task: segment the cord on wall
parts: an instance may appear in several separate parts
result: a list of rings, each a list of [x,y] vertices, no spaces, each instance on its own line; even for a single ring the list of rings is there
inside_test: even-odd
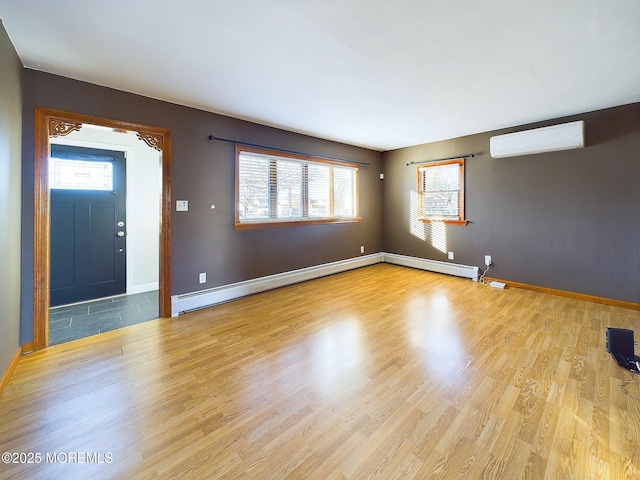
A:
[[[485,275],[486,275],[490,268],[490,265],[487,265],[487,267],[484,271],[479,278],[478,282],[484,285],[489,285],[489,283],[488,281],[484,279]]]

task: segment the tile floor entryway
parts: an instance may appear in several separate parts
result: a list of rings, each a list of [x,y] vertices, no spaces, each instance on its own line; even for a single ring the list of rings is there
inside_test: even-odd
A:
[[[51,308],[50,312],[49,333],[49,345],[54,345],[139,323],[159,318],[159,291],[154,291],[138,294],[121,296],[95,300],[79,304]]]

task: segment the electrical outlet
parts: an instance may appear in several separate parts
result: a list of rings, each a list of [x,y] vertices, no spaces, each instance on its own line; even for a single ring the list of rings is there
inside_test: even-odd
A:
[[[485,265],[488,266],[492,264],[492,259],[490,255],[485,255]]]
[[[206,272],[205,274],[204,272],[199,274],[199,283],[204,284],[202,283],[206,283]]]
[[[360,251],[363,255],[365,252],[365,247],[363,246],[360,247]]]
[[[448,253],[448,259],[450,260],[454,260],[454,252],[450,251]]]

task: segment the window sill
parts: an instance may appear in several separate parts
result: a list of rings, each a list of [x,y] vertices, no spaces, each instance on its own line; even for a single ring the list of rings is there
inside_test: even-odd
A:
[[[443,223],[447,225],[461,225],[463,226],[468,224],[468,221],[467,221],[463,219],[440,219],[420,218],[421,219],[418,219],[424,223]]]
[[[332,224],[347,223],[355,223],[360,221],[360,217],[356,217],[351,219],[341,219],[337,218],[333,219],[301,220],[293,220],[289,221],[277,220],[273,221],[241,222],[243,223],[236,222],[234,225],[235,230],[249,230],[254,229],[277,228],[310,225]]]

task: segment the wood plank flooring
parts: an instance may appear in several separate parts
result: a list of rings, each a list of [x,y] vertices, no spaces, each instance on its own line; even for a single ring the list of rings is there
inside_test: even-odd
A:
[[[497,290],[471,281],[385,264],[380,264],[264,293],[170,319],[160,319],[57,346],[23,357],[0,400],[0,452],[41,454],[40,464],[0,464],[0,478],[72,478],[378,479],[518,479],[640,479],[640,401],[624,394],[618,385],[631,374],[619,368],[605,351],[605,327],[612,326],[640,330],[640,312],[515,289]],[[640,395],[637,376],[625,387],[632,395]]]

